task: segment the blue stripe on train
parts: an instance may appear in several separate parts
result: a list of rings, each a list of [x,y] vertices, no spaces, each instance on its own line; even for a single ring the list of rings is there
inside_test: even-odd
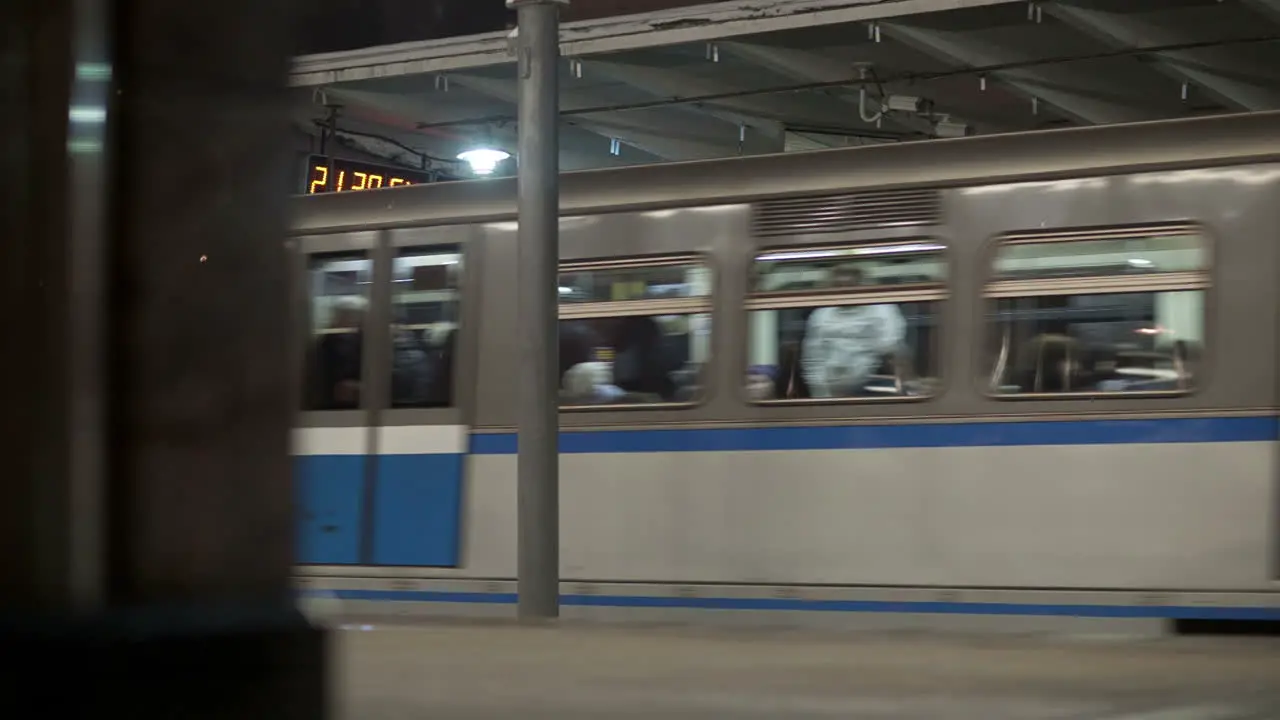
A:
[[[1099,618],[1280,621],[1280,607],[1144,606],[1139,605],[1003,603],[915,601],[817,600],[760,598],[698,598],[614,595],[561,595],[564,606],[623,608],[811,612],[1040,616]],[[365,601],[506,605],[515,604],[517,596],[513,593],[375,590],[313,590],[301,592],[302,597]]]
[[[1171,418],[1160,419],[1057,421],[985,422],[836,426],[795,426],[752,428],[672,429],[562,432],[559,440],[562,454],[601,453],[704,452],[722,451],[965,447],[1240,442],[1275,441],[1280,435],[1280,417],[1265,417]],[[515,454],[517,445],[515,433],[473,434],[470,453],[481,455]]]
[[[460,513],[463,469],[461,454],[400,456],[304,456],[295,458],[300,498],[299,562],[306,564],[363,564],[456,567],[459,560]],[[664,429],[616,431],[571,431],[560,434],[562,453],[623,453],[957,447],[1244,442],[1274,441],[1280,433],[1280,419],[1274,416],[1124,420],[929,423],[923,424],[707,429]],[[471,454],[502,455],[516,452],[516,434],[472,434]],[[366,466],[375,463],[372,507],[366,508]]]

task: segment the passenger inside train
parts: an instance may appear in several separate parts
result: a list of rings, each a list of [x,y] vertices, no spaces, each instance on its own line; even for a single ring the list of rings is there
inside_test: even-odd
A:
[[[653,266],[619,266],[585,264],[565,269],[560,278],[561,303],[576,315],[560,322],[561,403],[566,406],[639,405],[694,402],[699,395],[702,369],[709,355],[709,313],[658,312],[659,307],[670,308],[672,302],[697,310],[711,303],[705,268],[688,259],[655,261]]]
[[[701,362],[692,357],[695,331],[686,316],[625,316],[617,319],[609,318],[565,321],[561,323],[560,346],[562,389],[562,403],[566,405],[684,403],[696,399]]]
[[[809,314],[798,359],[811,397],[819,398],[863,396],[873,372],[905,353],[902,349],[906,334],[906,324],[902,313],[895,304],[871,304],[867,305],[835,305],[819,308]],[[863,271],[855,265],[849,264],[837,267],[833,273],[832,287],[857,287],[862,285]]]
[[[453,402],[453,374],[458,312],[458,272],[461,256],[454,249],[427,252],[405,251],[393,260],[389,339],[390,406],[395,409],[449,407]],[[365,329],[369,313],[368,291],[372,284],[372,261],[362,253],[316,257],[311,268],[311,313],[313,341],[308,365],[307,408],[314,411],[355,410],[361,407]]]
[[[1079,239],[1015,238],[1002,245],[996,256],[993,282],[987,287],[991,392],[997,395],[1152,392],[1173,392],[1190,390],[1203,345],[1204,292],[1196,288],[1198,272],[1208,269],[1206,238],[1192,231],[1166,235]],[[1143,284],[1153,286],[1151,291],[1142,291]]]
[[[395,409],[413,409],[449,407],[453,402],[453,379],[459,299],[459,276],[461,256],[455,249],[449,248],[429,253],[403,252],[394,259],[392,267],[392,320],[391,407]]]
[[[309,408],[313,410],[348,410],[359,408],[362,371],[363,330],[368,304],[363,297],[356,295],[343,295],[334,300],[328,309],[328,322],[320,321],[325,329],[317,334],[313,350],[314,360],[309,365],[312,377],[309,387]]]
[[[1192,388],[1204,338],[1207,240],[1192,229],[1165,234],[1069,235],[1006,239],[996,245],[985,294],[985,363],[976,370],[992,396],[1184,392]],[[748,322],[745,397],[752,402],[832,401],[930,397],[941,387],[938,327],[948,291],[944,246],[932,242],[908,241],[762,251],[754,260],[746,303]],[[561,271],[560,375],[563,406],[690,404],[702,398],[710,355],[712,290],[704,257],[683,257],[570,263]],[[388,321],[390,351],[378,361],[388,365],[391,408],[450,407],[458,314],[460,253],[455,249],[405,250],[394,258]],[[350,410],[360,407],[371,260],[363,256],[324,259],[313,270],[313,348],[307,388],[310,410]]]
[[[932,392],[936,349],[937,302],[945,293],[940,244],[911,242],[886,244],[770,251],[758,256],[753,270],[750,322],[750,361],[746,381],[747,396],[754,402],[926,396]]]

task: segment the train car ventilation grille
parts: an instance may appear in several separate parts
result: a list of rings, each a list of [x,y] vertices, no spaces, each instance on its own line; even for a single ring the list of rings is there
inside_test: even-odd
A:
[[[933,224],[939,221],[941,210],[941,195],[938,190],[879,191],[787,198],[763,201],[755,204],[753,216],[753,234],[758,237],[827,233],[909,224]]]

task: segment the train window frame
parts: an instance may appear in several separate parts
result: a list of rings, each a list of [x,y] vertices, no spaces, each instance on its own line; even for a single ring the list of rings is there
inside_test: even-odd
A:
[[[872,405],[932,402],[945,395],[950,383],[946,359],[949,336],[945,320],[949,312],[956,269],[952,242],[939,234],[880,237],[863,240],[828,243],[810,243],[756,246],[748,259],[742,318],[744,344],[739,348],[743,379],[737,383],[740,399],[749,406],[776,407],[844,405]],[[930,393],[916,395],[895,395],[856,397],[755,399],[750,397],[745,382],[746,371],[750,368],[751,314],[759,311],[840,306],[872,305],[886,302],[936,302],[936,322],[937,381]],[[753,291],[752,279],[759,259],[770,254],[816,252],[857,248],[888,248],[922,244],[938,246],[937,255],[944,267],[939,281],[908,286],[904,289],[886,290],[887,286],[859,291],[842,290],[794,291],[759,293]],[[819,297],[828,300],[823,304],[817,304]]]
[[[999,233],[988,240],[982,253],[982,278],[976,322],[979,334],[975,349],[974,367],[978,370],[973,379],[978,392],[987,399],[1002,402],[1153,399],[1162,398],[1184,398],[1196,395],[1206,387],[1213,359],[1210,341],[1214,333],[1213,310],[1216,304],[1218,239],[1208,226],[1194,220],[1184,220],[1089,227],[1042,228]],[[1204,336],[1196,369],[1187,387],[1167,390],[1002,393],[993,389],[992,382],[995,367],[988,362],[987,345],[992,339],[987,318],[992,302],[1007,298],[1081,296],[1104,294],[1140,294],[1162,292],[1199,292],[1202,296],[1202,324]],[[1200,240],[1204,251],[1204,264],[1200,270],[1136,274],[1126,281],[1123,276],[1087,275],[1061,279],[999,280],[995,266],[1002,248],[1012,245],[1052,244],[1088,241],[1148,238],[1153,236],[1194,236]]]
[[[380,344],[388,354],[380,359],[386,379],[380,391],[378,407],[383,417],[398,420],[402,418],[407,422],[447,422],[459,414],[459,375],[461,363],[457,360],[463,337],[466,308],[466,276],[471,258],[466,243],[432,238],[428,240],[417,234],[404,238],[388,237],[385,249],[387,256],[386,294],[381,318],[386,342]],[[402,258],[423,257],[436,257],[446,255],[456,255],[453,294],[454,358],[448,379],[448,405],[397,405],[394,383],[394,341],[397,324],[395,320],[398,298],[403,292],[397,292],[395,273],[396,265]]]
[[[568,320],[586,320],[598,318],[655,317],[661,315],[706,315],[710,321],[709,353],[700,382],[701,393],[690,401],[647,403],[559,404],[559,411],[577,413],[625,411],[689,410],[703,406],[715,396],[715,348],[719,330],[715,310],[717,290],[719,286],[719,272],[710,253],[697,251],[654,255],[562,259],[557,267],[557,279],[567,272],[580,272],[594,269],[635,268],[694,265],[708,272],[709,290],[706,295],[671,298],[613,301],[557,303],[557,341],[561,322]],[[563,390],[563,377],[559,386]]]
[[[361,417],[360,423],[366,423],[375,406],[375,398],[366,390],[371,386],[373,371],[371,356],[375,343],[369,332],[376,301],[375,295],[379,231],[360,230],[352,232],[290,235],[284,245],[294,258],[291,262],[295,279],[291,281],[294,335],[296,347],[290,351],[291,361],[298,370],[299,376],[293,395],[296,399],[294,404],[299,415],[298,427],[350,427],[353,418]],[[355,408],[314,408],[308,404],[315,338],[319,337],[314,333],[314,298],[311,293],[310,286],[314,261],[318,258],[345,257],[369,262],[370,287],[363,297],[366,303],[364,337],[360,347],[362,393]]]

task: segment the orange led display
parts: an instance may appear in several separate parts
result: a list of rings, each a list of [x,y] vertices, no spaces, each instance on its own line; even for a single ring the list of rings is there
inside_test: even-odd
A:
[[[313,155],[308,158],[308,174],[304,183],[306,194],[359,191],[419,184],[429,182],[431,178],[425,172]]]

